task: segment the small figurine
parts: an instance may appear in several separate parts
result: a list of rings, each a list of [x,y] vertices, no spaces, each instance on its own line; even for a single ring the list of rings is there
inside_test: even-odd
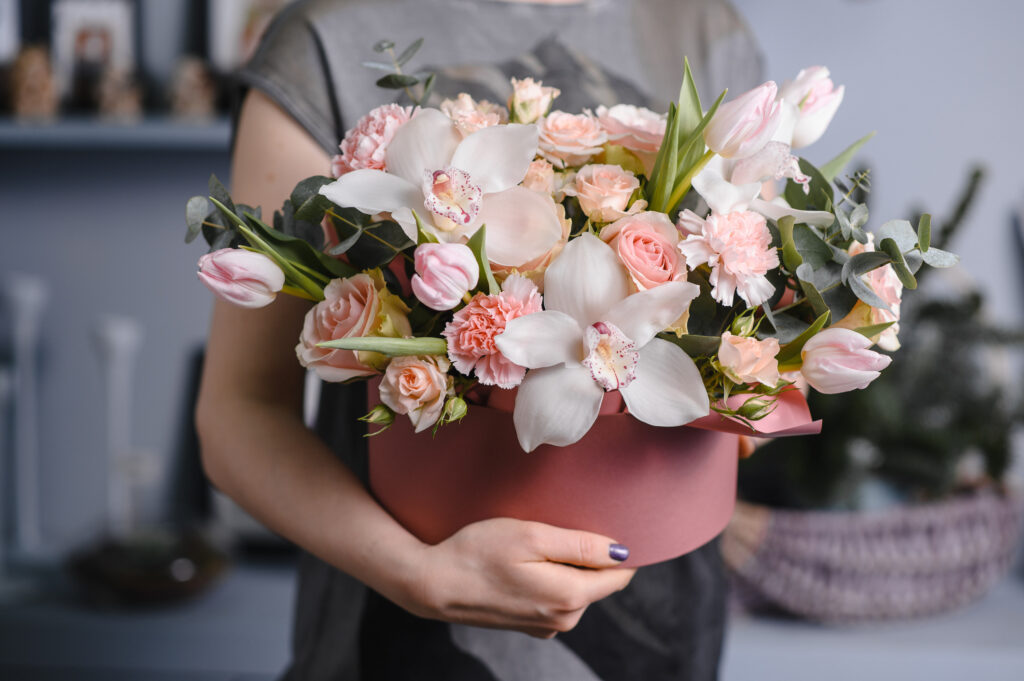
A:
[[[217,92],[216,85],[203,60],[192,56],[186,56],[181,59],[176,68],[171,82],[169,94],[172,117],[190,121],[208,121],[214,117],[216,104]]]
[[[48,51],[45,46],[34,45],[24,47],[19,53],[13,65],[11,80],[11,103],[14,116],[21,120],[44,121],[52,120],[56,116],[58,109],[58,96]]]

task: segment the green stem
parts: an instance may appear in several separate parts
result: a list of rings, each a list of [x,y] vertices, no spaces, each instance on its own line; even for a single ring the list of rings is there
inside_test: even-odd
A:
[[[388,242],[376,235],[370,230],[354,223],[337,214],[332,209],[327,209],[326,214],[358,230],[361,230],[363,234],[375,240],[393,250],[396,254],[402,256],[411,263],[415,262],[414,258],[406,253],[404,250],[399,250],[395,245]]]
[[[675,190],[671,195],[667,205],[665,207],[665,212],[671,211],[684,197],[691,187],[693,178],[701,171],[714,156],[715,152],[709,149],[705,153],[686,174],[677,186]]]
[[[405,75],[397,61],[397,56],[393,47],[388,49],[388,52],[391,58],[396,74],[401,75]],[[403,88],[403,89],[412,102],[419,107],[421,103],[419,99],[415,97],[407,86]]]

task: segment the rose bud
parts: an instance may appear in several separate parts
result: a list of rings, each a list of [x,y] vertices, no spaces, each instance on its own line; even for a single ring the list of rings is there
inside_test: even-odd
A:
[[[285,284],[285,276],[280,267],[264,254],[239,249],[225,248],[203,255],[198,262],[198,276],[202,283],[221,299],[245,308],[259,308],[270,304]]]
[[[523,124],[535,123],[548,112],[554,99],[559,96],[560,92],[557,88],[543,86],[541,82],[530,78],[521,79],[511,78],[513,92],[508,101],[508,107],[515,122]]]
[[[725,158],[745,158],[754,154],[770,141],[780,122],[781,106],[776,100],[777,86],[773,81],[769,81],[720,106],[704,131],[704,138],[707,145],[712,151]]]
[[[824,394],[835,394],[867,387],[891,361],[890,357],[870,350],[872,342],[858,332],[847,329],[833,327],[822,331],[812,337],[804,346],[801,353],[803,361],[801,373],[811,387]]]
[[[829,77],[829,70],[821,66],[815,66],[801,70],[794,81],[787,81],[783,86],[778,97],[796,107],[797,117],[791,143],[792,148],[799,148],[807,146],[818,140],[825,131],[835,114],[843,98],[844,86],[836,88]]]
[[[415,250],[415,267],[416,273],[411,279],[411,284],[414,294],[423,304],[432,309],[440,311],[453,309],[477,283],[479,278],[479,266],[471,249],[463,244],[443,243],[441,244],[422,244]]]

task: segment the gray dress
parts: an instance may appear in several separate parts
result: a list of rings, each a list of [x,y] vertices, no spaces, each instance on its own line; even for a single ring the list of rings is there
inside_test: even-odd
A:
[[[253,60],[239,73],[241,87],[260,89],[284,108],[332,155],[347,128],[373,107],[391,100],[392,93],[373,86],[378,73],[361,67],[359,62],[376,57],[370,46],[383,37],[403,46],[422,36],[427,39],[416,61],[437,72],[437,97],[452,96],[461,91],[501,103],[508,95],[508,77],[534,76],[562,90],[555,106],[568,111],[625,101],[664,111],[677,94],[684,55],[689,57],[702,98],[712,100],[726,85],[738,93],[759,83],[761,61],[748,30],[730,5],[712,0],[592,0],[576,5],[550,5],[479,0],[304,0],[290,5],[273,24]],[[293,640],[293,662],[284,678],[309,681],[442,679],[452,681],[592,681],[616,679],[704,681],[716,678],[725,620],[725,580],[716,542],[678,559],[639,570],[627,589],[590,607],[575,630],[545,642],[512,632],[453,625],[414,617],[346,575],[311,556],[302,556]],[[366,411],[364,387],[327,384],[321,396],[318,432],[363,481],[366,477],[366,446],[356,419]]]

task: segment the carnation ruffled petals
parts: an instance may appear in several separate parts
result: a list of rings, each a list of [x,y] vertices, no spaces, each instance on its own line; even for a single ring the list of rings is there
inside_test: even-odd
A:
[[[870,350],[872,342],[861,334],[848,329],[830,327],[813,336],[804,346],[801,353],[803,362],[801,373],[811,387],[824,394],[835,394],[866,388],[891,363],[891,357]]]
[[[649,211],[622,218],[602,229],[600,238],[611,245],[622,263],[626,268],[637,290],[645,290],[672,281],[686,281],[686,261],[678,249],[679,233],[665,214]]]
[[[729,379],[738,384],[757,383],[773,388],[779,383],[780,375],[776,357],[781,349],[777,338],[767,338],[763,340],[735,335],[729,332],[723,333],[718,355],[719,362],[725,374]]]
[[[609,141],[606,133],[595,116],[588,111],[580,114],[572,114],[560,111],[553,111],[539,122],[539,154],[558,168],[583,165],[593,156],[601,152],[604,144]]]
[[[435,356],[418,357],[414,356],[406,356],[393,359],[388,365],[380,385],[379,392],[382,402],[396,413],[408,415],[417,433],[435,425],[442,412],[446,399],[452,393],[452,378],[448,375],[449,363],[446,358]]]
[[[348,131],[339,146],[341,153],[332,159],[332,176],[339,177],[354,170],[363,169],[386,170],[386,150],[398,129],[408,121],[412,114],[412,107],[403,107],[396,104],[387,104],[376,108],[359,120],[354,128]]]
[[[779,266],[779,259],[764,217],[758,213],[743,211],[723,215],[712,213],[705,221],[700,235],[689,235],[678,247],[691,269],[706,263],[711,269],[712,296],[721,304],[731,306],[737,293],[749,307],[756,307],[770,298],[775,289],[765,276],[769,271]]]
[[[203,255],[198,262],[198,277],[206,287],[224,301],[246,308],[259,308],[270,304],[285,284],[285,276],[281,268],[264,254],[238,249],[225,248]]]

